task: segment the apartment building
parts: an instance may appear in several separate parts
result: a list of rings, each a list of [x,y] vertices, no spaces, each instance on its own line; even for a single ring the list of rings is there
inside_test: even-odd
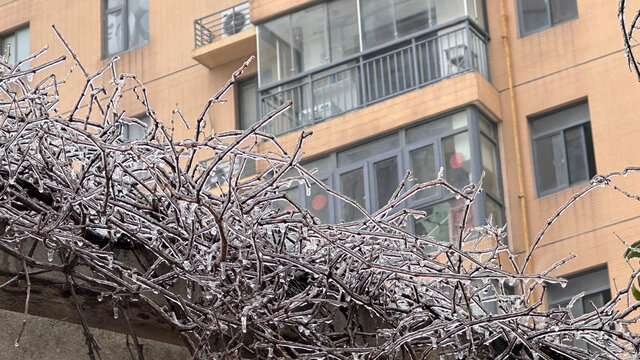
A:
[[[509,247],[516,253],[526,252],[549,217],[597,173],[608,173],[640,162],[635,133],[640,127],[634,116],[640,108],[640,85],[626,67],[615,2],[591,0],[249,0],[192,1],[179,3],[142,0],[16,0],[0,3],[0,53],[10,47],[9,59],[13,62],[49,44],[47,60],[66,52],[50,28],[54,23],[89,70],[97,71],[116,55],[120,72],[134,73],[148,86],[151,104],[167,122],[176,103],[188,119],[195,119],[205,102],[249,56],[256,55],[225,104],[216,104],[207,121],[217,131],[244,128],[291,99],[294,105],[265,128],[277,136],[286,148],[293,148],[302,129],[314,131],[305,148],[305,161],[328,184],[373,212],[387,202],[406,170],[412,169],[417,182],[435,179],[441,167],[450,183],[459,187],[478,181],[484,171],[484,187],[472,214],[473,224],[481,225],[491,218],[494,223],[507,225]],[[640,236],[639,204],[610,191],[592,191],[567,210],[548,232],[533,257],[529,271],[542,271],[571,252],[578,256],[557,273],[570,279],[567,288],[548,287],[548,306],[564,303],[583,290],[587,294],[575,311],[592,311],[591,303],[601,304],[628,281],[629,268],[621,256],[625,248],[617,236],[631,243]],[[446,191],[434,188],[413,198],[407,206],[426,211],[427,217],[407,225],[418,234],[429,234],[446,243],[454,236],[463,204]],[[316,187],[309,194],[297,186],[286,191],[325,222],[357,219],[359,213],[348,204],[339,203]],[[145,110],[133,96],[123,97],[122,108],[144,120]],[[79,93],[83,80],[76,72],[71,75],[62,95]],[[621,182],[629,192],[640,191],[639,181],[630,177]],[[131,127],[122,135],[132,138],[141,136],[142,129]],[[76,98],[62,96],[61,108],[72,108]],[[185,137],[190,133],[177,122],[175,131]],[[68,70],[63,65],[54,71],[63,78]]]

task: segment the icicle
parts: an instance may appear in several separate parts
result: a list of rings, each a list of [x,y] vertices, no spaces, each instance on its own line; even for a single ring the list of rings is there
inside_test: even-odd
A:
[[[49,262],[52,262],[54,257],[54,250],[50,249],[48,249],[47,253],[47,257]]]
[[[192,288],[188,283],[186,290],[187,290],[186,293],[187,298],[190,299],[192,298]]]
[[[18,347],[19,346],[19,342],[17,339],[14,344],[15,347]]]
[[[274,355],[273,348],[270,347],[268,350],[268,358],[273,358]]]
[[[242,332],[245,333],[247,332],[247,320],[246,316],[242,316],[241,318]]]
[[[115,305],[113,308],[113,311],[114,319],[118,319],[118,309]]]
[[[112,255],[108,255],[108,267],[111,268],[113,267],[113,257]]]

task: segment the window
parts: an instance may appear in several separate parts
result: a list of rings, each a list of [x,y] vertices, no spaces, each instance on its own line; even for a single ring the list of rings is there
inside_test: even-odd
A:
[[[503,225],[502,200],[496,131],[494,125],[473,107],[438,119],[432,120],[338,152],[304,165],[306,169],[318,168],[316,176],[329,186],[352,199],[369,212],[373,212],[385,206],[395,191],[405,172],[411,168],[416,184],[436,179],[440,167],[444,167],[444,177],[455,186],[461,188],[472,182],[478,181],[483,170],[485,170],[484,191],[480,193],[470,216],[469,226],[484,224],[490,215],[495,225]],[[411,230],[420,235],[430,235],[443,242],[448,242],[458,234],[458,226],[464,214],[465,204],[464,199],[456,199],[450,192],[439,187],[423,190],[410,198],[406,206],[425,211],[426,216],[409,225]],[[364,218],[363,214],[351,204],[337,200],[313,184],[307,194],[303,186],[296,186],[285,190],[291,199],[309,210],[323,222],[352,221]],[[297,177],[297,171],[289,175]]]
[[[315,5],[274,19],[258,26],[258,53],[260,85],[264,86],[330,63],[334,63],[357,53],[424,30],[459,19],[468,17],[484,29],[484,2],[480,0],[334,0]]]
[[[144,44],[149,41],[149,15],[148,0],[103,0],[104,8],[103,24],[104,54],[106,56],[112,55]]]
[[[523,37],[542,30],[549,28],[558,24],[564,22],[578,18],[577,4],[577,0],[517,0],[518,14],[520,34]]]
[[[548,308],[559,307],[566,307],[574,296],[584,291],[585,295],[573,304],[571,311],[573,318],[589,313],[602,306],[611,300],[611,295],[608,272],[606,267],[592,270],[573,276],[567,277],[567,283],[564,288],[558,284],[550,284],[547,288],[547,302]],[[587,348],[588,346],[583,340],[574,340],[573,344],[580,347]]]
[[[15,65],[20,60],[24,59],[30,55],[30,38],[29,27],[23,28],[13,32],[0,35],[0,55],[7,57],[9,65]],[[21,68],[24,70],[28,68],[28,64],[23,64]]]
[[[141,126],[137,124],[132,123],[130,124],[123,124],[123,138],[129,141],[141,140],[144,136],[146,134],[147,128]],[[148,127],[150,124],[150,119],[147,115],[142,116],[136,117]]]
[[[595,175],[595,165],[588,107],[586,102],[531,119],[530,128],[533,145],[533,155],[537,190],[539,196],[546,195],[588,180]]]
[[[253,77],[248,79],[240,81],[237,84],[236,98],[238,110],[237,115],[239,118],[238,124],[240,129],[247,129],[258,121],[257,116],[258,112],[257,107],[258,86],[257,81],[257,77]]]

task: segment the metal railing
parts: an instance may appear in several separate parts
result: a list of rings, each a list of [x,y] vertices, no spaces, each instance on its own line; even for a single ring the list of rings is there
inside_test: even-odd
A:
[[[477,71],[487,79],[489,75],[487,45],[487,38],[466,21],[463,26],[449,31],[445,29],[431,34],[425,34],[373,53],[364,53],[356,58],[343,63],[339,63],[330,69],[321,69],[317,72],[305,74],[292,81],[269,88],[260,90],[260,115],[266,114],[289,100],[293,100],[293,106],[268,124],[265,130],[278,135],[310,125],[406,92],[463,72]]]
[[[249,6],[248,1],[234,6],[224,9],[203,17],[194,20],[194,30],[195,48],[209,44],[218,38],[224,38],[232,35],[249,28],[253,27],[250,21]]]

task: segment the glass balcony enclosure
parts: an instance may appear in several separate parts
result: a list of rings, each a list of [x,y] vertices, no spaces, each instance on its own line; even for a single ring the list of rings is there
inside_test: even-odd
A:
[[[270,124],[269,132],[281,134],[399,94],[465,71],[476,70],[488,79],[487,35],[485,31],[484,2],[480,0],[336,0],[318,4],[258,25],[259,109],[262,116],[291,99],[294,104],[292,108]]]
[[[497,136],[495,125],[473,106],[434,120],[427,121],[357,145],[305,164],[306,169],[317,169],[316,177],[328,186],[351,198],[369,212],[374,212],[386,204],[393,194],[406,170],[412,170],[415,184],[437,179],[439,168],[443,168],[445,178],[453,185],[460,189],[472,182],[478,182],[484,170],[483,192],[479,194],[470,215],[469,225],[482,225],[491,214],[494,224],[503,225],[501,180],[498,157]],[[418,235],[430,235],[443,242],[448,242],[458,234],[458,227],[464,213],[465,202],[441,187],[422,190],[410,198],[406,206],[426,212],[426,216],[408,225]],[[308,192],[302,185],[284,189],[291,200],[306,208],[323,223],[359,220],[364,216],[356,207],[336,199],[328,194],[317,184],[312,184]],[[296,176],[298,172],[294,171],[289,175]]]

